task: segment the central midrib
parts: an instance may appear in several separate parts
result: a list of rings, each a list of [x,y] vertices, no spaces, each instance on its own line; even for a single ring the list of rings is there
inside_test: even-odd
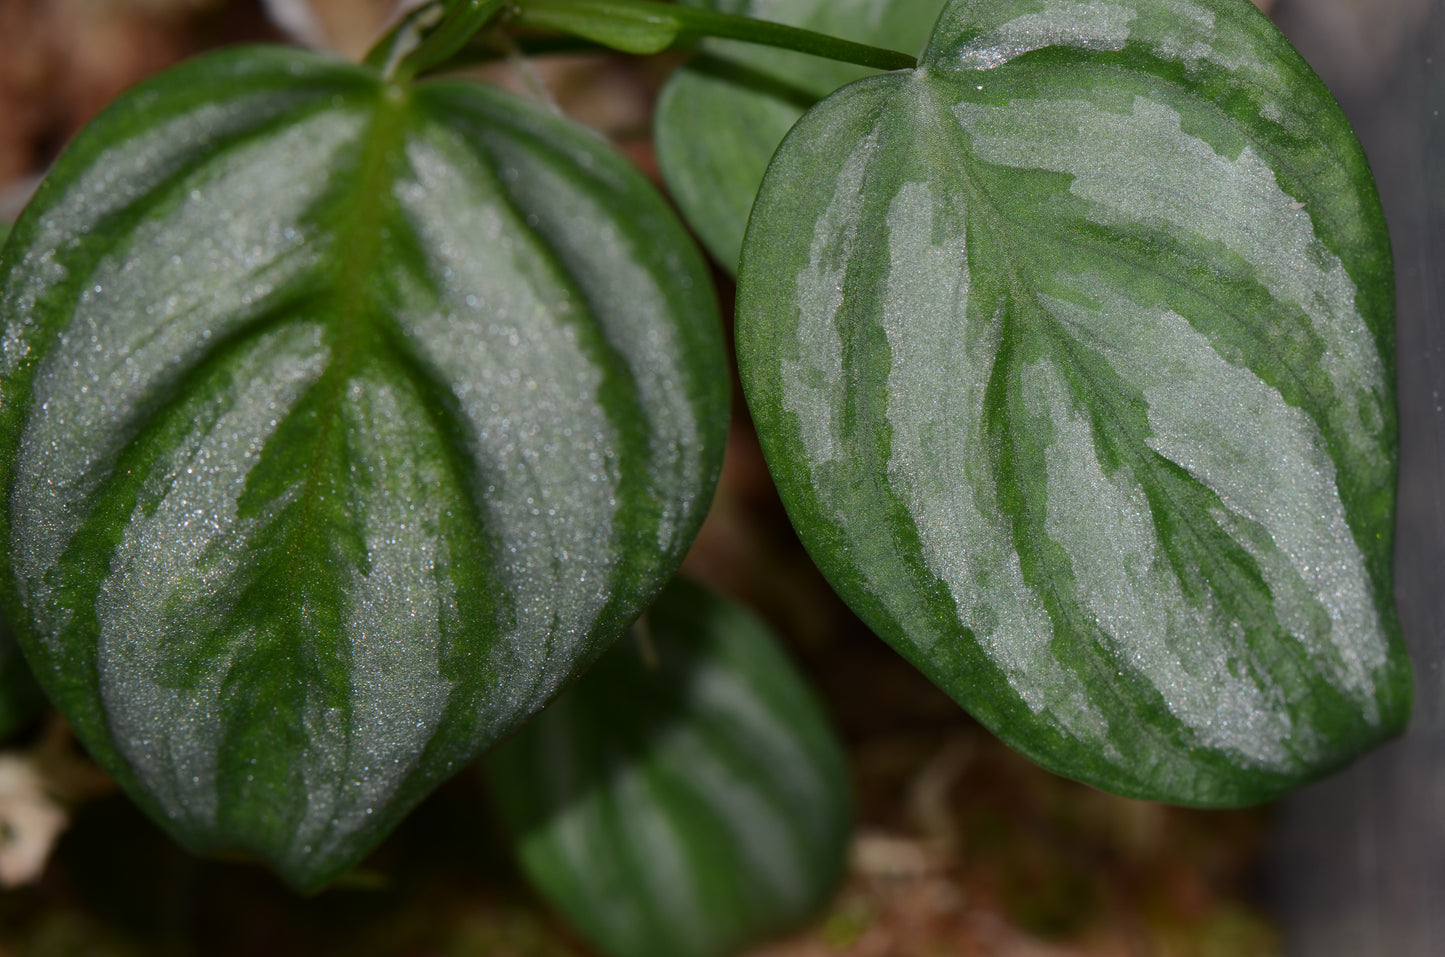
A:
[[[352,186],[341,208],[348,213],[328,226],[335,238],[329,275],[319,284],[332,303],[327,324],[332,357],[321,377],[327,392],[318,425],[319,436],[307,467],[298,507],[300,517],[289,533],[283,561],[285,569],[284,604],[301,634],[303,610],[296,588],[302,576],[295,573],[306,561],[305,550],[329,457],[328,446],[344,394],[369,341],[375,341],[376,332],[369,297],[373,273],[381,258],[381,231],[387,205],[383,198],[391,194],[391,183],[405,124],[406,91],[396,85],[380,86],[374,106],[374,116],[362,134],[361,155]]]

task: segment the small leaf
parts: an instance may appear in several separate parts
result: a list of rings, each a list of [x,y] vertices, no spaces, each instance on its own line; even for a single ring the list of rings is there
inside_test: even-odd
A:
[[[96,758],[180,841],[195,850],[242,849],[268,860],[298,888],[318,887],[356,861],[431,789],[525,719],[600,653],[670,578],[697,529],[715,483],[728,407],[719,327],[703,263],[655,190],[593,135],[500,92],[466,82],[390,87],[367,70],[292,51],[256,47],[196,60],[127,94],[71,146],[16,228],[0,276],[0,315],[6,346],[0,372],[0,537],[11,572],[0,588],[38,677]]]
[[[696,957],[734,953],[750,942],[802,920],[823,903],[840,876],[851,820],[845,759],[809,689],[760,622],[695,586],[677,581],[639,624],[589,674],[518,735],[488,755],[486,765],[495,796],[529,878],[589,939],[612,957]]]
[[[1392,605],[1390,566],[1396,459],[1391,269],[1384,223],[1363,153],[1328,92],[1262,14],[1236,0],[1134,0],[1111,4],[1011,0],[948,5],[918,71],[863,79],[816,106],[787,137],[768,173],[746,239],[740,277],[738,345],[745,391],[783,498],[807,546],[842,596],[884,637],[1005,740],[1055,771],[1125,794],[1196,804],[1259,802],[1335,768],[1404,725],[1412,684]]]
[[[870,72],[866,68],[744,43],[713,40],[704,44],[702,54],[672,76],[658,100],[654,131],[659,163],[670,192],[687,220],[718,263],[734,272],[747,219],[765,170],[780,140],[810,105],[838,88]],[[688,6],[775,21],[865,43],[916,53],[923,46],[944,0],[709,0],[682,0]]]

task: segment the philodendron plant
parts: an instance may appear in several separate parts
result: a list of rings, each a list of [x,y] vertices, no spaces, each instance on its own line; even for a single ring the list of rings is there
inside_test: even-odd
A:
[[[1392,369],[1392,272],[1384,225],[1364,155],[1328,91],[1248,0],[689,0],[439,0],[412,11],[359,66],[284,47],[232,49],[187,63],[123,95],[58,160],[0,253],[0,540],[3,604],[40,686],[132,798],[187,848],[258,855],[297,889],[317,889],[356,863],[429,791],[495,745],[488,776],[527,871],[610,954],[724,953],[814,907],[838,876],[848,819],[846,775],[816,704],[758,624],[673,576],[703,518],[720,470],[730,379],[709,271],[668,203],[600,138],[540,105],[447,72],[501,50],[698,48],[661,95],[655,135],[664,176],[687,222],[738,284],[737,365],[768,463],[798,534],[836,590],[874,630],[1009,744],[1049,769],[1125,795],[1206,807],[1261,802],[1329,772],[1403,727],[1412,683],[1392,606],[1390,573],[1396,446]],[[22,701],[28,679],[0,648],[0,690]]]

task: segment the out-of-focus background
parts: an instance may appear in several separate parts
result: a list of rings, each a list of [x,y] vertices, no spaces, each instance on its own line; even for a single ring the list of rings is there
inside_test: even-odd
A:
[[[1359,133],[1375,173],[1394,247],[1397,285],[1397,347],[1401,426],[1401,476],[1396,558],[1396,599],[1417,672],[1417,697],[1412,727],[1403,739],[1369,756],[1344,773],[1296,795],[1280,805],[1265,862],[1267,900],[1291,955],[1315,957],[1426,957],[1445,953],[1445,691],[1441,666],[1445,637],[1445,267],[1445,4],[1435,0],[1277,0],[1276,21],[1333,90]]]
[[[783,634],[794,657],[818,687],[848,748],[860,816],[846,884],[813,925],[756,952],[757,957],[1267,957],[1431,957],[1445,953],[1445,697],[1440,666],[1445,594],[1445,282],[1434,265],[1445,251],[1445,73],[1445,1],[1422,0],[1259,0],[1335,91],[1371,156],[1395,245],[1399,295],[1398,348],[1403,440],[1396,594],[1418,673],[1417,713],[1410,734],[1343,773],[1271,807],[1229,812],[1190,811],[1115,798],[1045,773],[1003,747],[861,626],[834,598],[793,539],[739,404],[721,491],[687,570],[753,606]],[[173,847],[82,754],[53,715],[0,744],[0,956],[336,954],[429,957],[587,955],[586,946],[526,891],[491,825],[484,788],[466,773],[425,803],[358,872],[312,899],[298,899],[251,865],[196,860]],[[394,10],[388,0],[0,0],[0,220],[13,220],[51,159],[84,122],[129,84],[194,52],[237,42],[287,39],[358,56]],[[566,56],[495,70],[490,77],[534,96],[542,87],[564,111],[601,130],[654,178],[649,129],[651,99],[680,56],[642,60]],[[732,290],[718,274],[725,310]]]

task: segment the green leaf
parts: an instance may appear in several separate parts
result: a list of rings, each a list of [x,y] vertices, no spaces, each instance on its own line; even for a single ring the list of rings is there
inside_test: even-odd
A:
[[[658,100],[654,132],[659,163],[669,190],[687,220],[716,261],[731,272],[736,268],[747,218],[765,170],[779,142],[809,106],[836,89],[871,72],[867,68],[741,43],[713,40],[704,44],[702,54],[672,76]],[[754,16],[870,44],[914,52],[922,48],[944,0],[683,0],[684,5],[744,16]]]
[[[356,861],[432,788],[536,711],[613,640],[667,582],[698,527],[716,480],[727,415],[726,365],[705,266],[663,201],[638,173],[591,134],[500,92],[469,83],[386,86],[371,71],[293,51],[255,47],[194,61],[126,95],[72,145],[15,229],[0,279],[0,317],[6,344],[0,375],[0,538],[11,573],[0,586],[36,674],[95,757],[180,841],[196,851],[243,849],[268,860],[297,888],[317,887]]]
[[[745,612],[685,582],[675,582],[635,628],[583,679],[518,735],[489,754],[485,762],[495,797],[529,879],[595,944],[612,957],[700,957],[734,953],[752,941],[801,921],[825,901],[840,877],[852,817],[844,755],[810,691],[765,628]]]
[[[742,255],[738,339],[744,386],[771,468],[802,539],[837,589],[873,628],[1006,741],[1053,770],[1128,795],[1213,806],[1261,801],[1335,768],[1404,725],[1412,683],[1392,604],[1390,566],[1395,477],[1391,266],[1384,224],[1364,155],[1329,93],[1265,18],[1243,0],[1133,0],[1115,5],[1016,0],[948,6],[918,71],[863,79],[815,107],[784,142],[764,182]]]

